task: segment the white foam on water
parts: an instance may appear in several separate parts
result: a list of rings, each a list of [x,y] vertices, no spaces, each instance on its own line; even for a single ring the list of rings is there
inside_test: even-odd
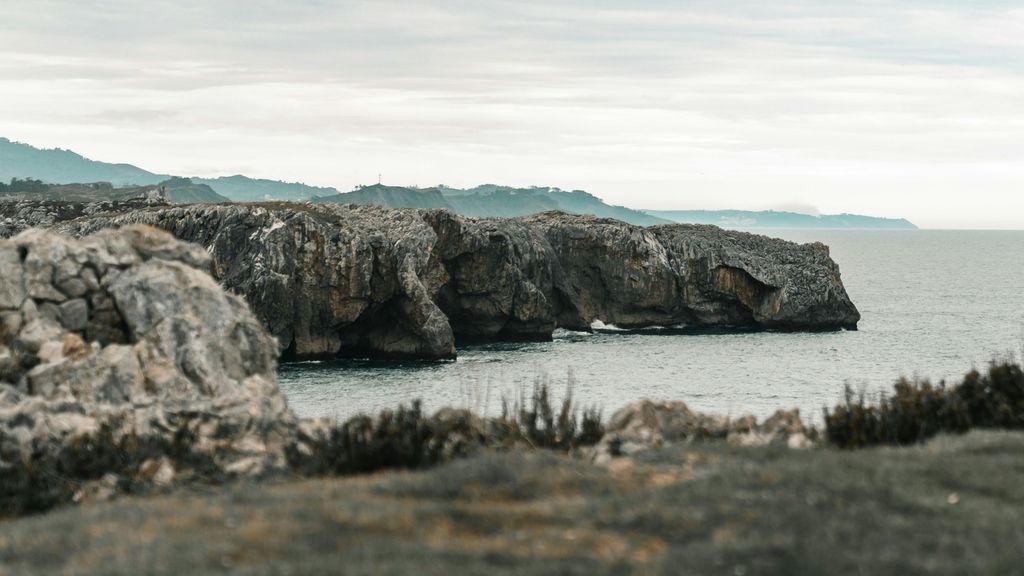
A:
[[[627,331],[613,324],[607,324],[600,319],[596,319],[591,323],[590,327],[592,330],[603,331]]]

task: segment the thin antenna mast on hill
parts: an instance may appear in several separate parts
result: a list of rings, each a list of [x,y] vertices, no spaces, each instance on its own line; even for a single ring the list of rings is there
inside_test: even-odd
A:
[[[381,183],[381,175],[379,172],[378,177],[378,185],[382,184]]]

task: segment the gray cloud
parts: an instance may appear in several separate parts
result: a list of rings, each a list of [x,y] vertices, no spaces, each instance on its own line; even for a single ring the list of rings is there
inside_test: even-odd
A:
[[[1024,174],[1024,120],[1018,110],[1024,91],[1024,12],[1012,2],[870,2],[791,0],[769,3],[722,1],[559,2],[521,1],[249,1],[9,0],[5,31],[0,40],[0,133],[41,145],[69,147],[102,159],[134,162],[158,171],[250,174],[346,187],[373,179],[382,170],[395,183],[471,184],[487,181],[585,188],[616,203],[653,207],[761,207],[792,203],[818,206],[822,210],[905,216],[933,225],[1023,225],[1024,219],[986,220],[987,213],[1023,214],[1015,186]]]

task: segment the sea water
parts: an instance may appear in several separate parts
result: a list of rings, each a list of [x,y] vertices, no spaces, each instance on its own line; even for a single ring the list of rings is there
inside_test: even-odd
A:
[[[683,400],[693,408],[736,416],[749,413],[762,417],[780,408],[799,408],[808,419],[820,421],[821,408],[840,401],[846,384],[874,395],[902,376],[954,381],[973,367],[982,368],[992,359],[1019,356],[1024,345],[1024,232],[994,231],[773,231],[766,234],[800,242],[820,241],[830,246],[850,297],[863,315],[858,330],[826,333],[752,333],[686,334],[671,330],[619,331],[612,329],[591,333],[557,331],[552,342],[496,344],[460,347],[457,362],[384,364],[362,361],[294,363],[279,368],[280,385],[299,416],[349,417],[421,399],[428,411],[452,405],[494,414],[504,398],[514,399],[539,381],[549,381],[557,398],[570,388],[579,404],[602,406],[606,415],[625,404],[641,398]]]

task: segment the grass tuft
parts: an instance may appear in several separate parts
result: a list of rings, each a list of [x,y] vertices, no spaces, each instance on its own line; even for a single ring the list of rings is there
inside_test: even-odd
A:
[[[521,442],[533,447],[569,451],[582,446],[596,444],[604,434],[601,411],[597,407],[586,408],[581,411],[574,405],[571,384],[556,414],[551,398],[549,382],[538,379],[535,381],[532,393],[527,401],[502,399],[502,413],[496,422],[504,439],[512,445]]]

